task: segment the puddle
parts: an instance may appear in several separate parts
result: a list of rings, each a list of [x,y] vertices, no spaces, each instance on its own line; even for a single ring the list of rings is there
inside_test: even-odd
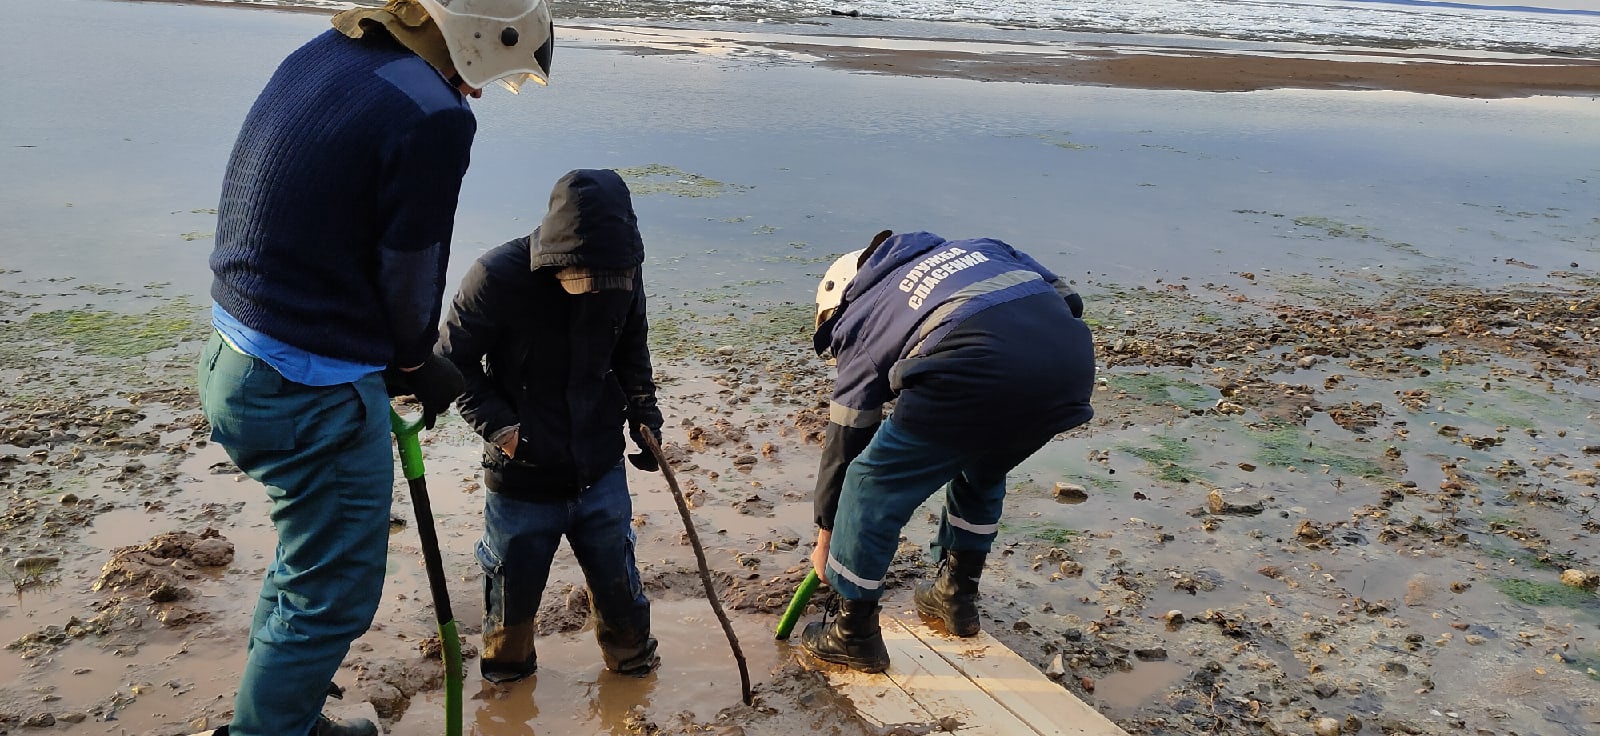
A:
[[[741,701],[738,666],[707,602],[693,599],[652,602],[652,633],[658,640],[662,665],[654,675],[644,678],[624,677],[605,671],[591,629],[538,639],[539,672],[522,682],[499,685],[484,682],[476,673],[477,660],[467,660],[469,674],[464,681],[464,719],[468,733],[489,736],[544,733],[592,733],[624,735],[639,733],[629,719],[637,705],[654,714],[692,713],[697,721],[714,720],[717,712]],[[771,629],[758,620],[735,618],[735,630],[753,682],[762,683],[777,664],[791,654],[789,643],[774,642]],[[390,732],[399,736],[437,734],[443,724],[443,694],[435,693],[419,698]]]
[[[1115,716],[1131,714],[1153,702],[1164,699],[1167,693],[1183,679],[1187,673],[1186,667],[1172,661],[1138,662],[1128,671],[1111,674],[1095,680],[1094,697],[1096,703],[1105,707]]]
[[[157,534],[172,529],[172,520],[163,513],[143,508],[122,508],[96,515],[93,526],[86,534],[86,540],[103,549],[111,550],[119,547],[142,544]]]

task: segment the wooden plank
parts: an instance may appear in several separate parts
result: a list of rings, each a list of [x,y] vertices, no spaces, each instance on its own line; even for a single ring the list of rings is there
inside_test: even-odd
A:
[[[869,675],[834,666],[822,666],[833,687],[855,705],[858,715],[880,733],[894,730],[951,732],[965,736],[1128,736],[1125,732],[1099,712],[1044,675],[1038,669],[985,632],[969,638],[956,638],[931,629],[915,613],[902,607],[885,607],[881,627],[892,665],[884,675]]]
[[[885,611],[885,617],[899,624],[924,646],[937,654],[981,690],[1041,736],[1128,736],[1125,732],[1102,714],[1044,675],[1033,665],[985,632],[966,638],[954,637],[926,626],[914,611]]]
[[[923,643],[898,621],[885,617],[882,622],[882,632],[891,660],[891,668],[882,675],[870,675],[830,666],[824,670],[835,689],[849,698],[862,718],[881,732],[888,732],[898,727],[910,732],[929,731],[953,732],[965,736],[1032,736],[1036,731],[992,699],[988,694],[972,685],[971,681],[948,661]]]
[[[845,696],[855,709],[857,715],[877,733],[889,733],[899,729],[915,733],[925,724],[938,720],[902,690],[898,684],[889,678],[839,668],[827,670],[826,675],[835,691]]]

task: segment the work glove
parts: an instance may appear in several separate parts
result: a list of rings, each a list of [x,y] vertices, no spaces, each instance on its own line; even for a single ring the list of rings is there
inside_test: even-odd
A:
[[[630,430],[630,434],[635,436],[635,442],[641,451],[627,455],[628,461],[636,468],[645,472],[657,472],[660,468],[659,463],[654,456],[643,443],[637,431]],[[642,431],[650,431],[656,439],[659,447],[659,435],[645,426]]]
[[[639,394],[628,398],[628,420],[630,437],[641,452],[628,455],[629,462],[640,471],[655,472],[659,470],[659,463],[644,443],[643,432],[648,431],[659,447],[663,418],[653,394]]]
[[[436,420],[464,390],[464,380],[458,368],[448,359],[436,354],[430,354],[418,368],[408,372],[394,366],[385,369],[383,376],[389,397],[415,396],[423,408],[423,427],[432,430]]]

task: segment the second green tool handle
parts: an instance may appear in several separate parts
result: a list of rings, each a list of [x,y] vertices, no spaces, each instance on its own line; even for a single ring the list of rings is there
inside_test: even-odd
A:
[[[775,633],[775,638],[779,640],[787,639],[795,625],[820,583],[820,579],[815,570],[811,570],[800,584],[779,623]]]

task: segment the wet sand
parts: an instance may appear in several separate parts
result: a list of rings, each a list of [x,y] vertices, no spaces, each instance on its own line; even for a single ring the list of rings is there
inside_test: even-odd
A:
[[[622,24],[594,26],[581,21],[563,30],[579,37],[611,37],[635,43],[620,49],[704,53],[709,40],[718,54],[738,46],[786,53],[827,68],[896,75],[944,77],[979,81],[1111,86],[1125,88],[1233,92],[1278,89],[1345,90],[1389,90],[1474,98],[1509,98],[1542,95],[1592,96],[1600,92],[1600,59],[1547,55],[1485,53],[1434,49],[1406,50],[1188,38],[1159,39],[1039,32],[1022,40],[1010,41],[976,34],[965,24],[947,24],[947,35],[927,35],[940,24],[879,24],[886,37],[861,36],[854,25],[827,25],[824,30],[762,31],[698,30]]]
[[[953,52],[912,52],[780,45],[782,49],[819,56],[824,65],[857,71],[995,81],[1099,85],[1136,88],[1231,92],[1287,88],[1326,90],[1391,90],[1476,98],[1501,98],[1540,95],[1600,95],[1600,59],[1531,59],[1514,61],[1454,60],[1419,54],[1387,53],[1384,60],[1355,60],[1377,56],[1369,53],[1348,54],[1339,59],[1237,54],[1216,51],[1164,50],[1156,54],[1118,51],[1076,51],[1060,58],[1009,58]]]

